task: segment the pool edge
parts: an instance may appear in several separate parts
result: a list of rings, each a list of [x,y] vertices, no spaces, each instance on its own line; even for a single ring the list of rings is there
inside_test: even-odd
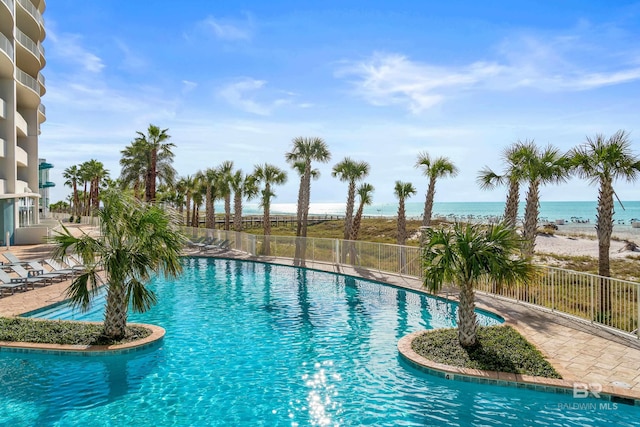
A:
[[[155,325],[138,323],[131,323],[127,326],[137,326],[149,329],[152,333],[147,337],[134,341],[122,344],[110,345],[68,345],[39,343],[21,342],[12,342],[0,341],[0,352],[6,351],[17,352],[33,352],[62,355],[63,354],[93,356],[110,355],[134,352],[146,349],[160,342],[164,337],[166,332],[164,328]],[[86,322],[89,323],[101,323],[99,322]]]
[[[556,379],[527,375],[458,367],[431,361],[414,351],[411,344],[416,337],[430,331],[422,330],[404,336],[398,341],[397,346],[400,357],[412,367],[422,372],[449,380],[453,380],[510,387],[562,394],[574,394],[574,387],[577,382],[560,379]],[[611,386],[603,386],[599,398],[605,401],[612,401],[638,407],[640,403],[640,393]]]

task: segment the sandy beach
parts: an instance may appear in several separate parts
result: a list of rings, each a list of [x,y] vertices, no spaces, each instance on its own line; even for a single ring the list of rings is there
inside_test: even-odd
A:
[[[575,256],[585,256],[598,257],[598,244],[595,227],[595,224],[573,224],[559,225],[554,236],[538,236],[535,249],[537,253],[550,253]],[[640,245],[640,228],[633,228],[629,225],[615,225],[611,243],[610,254],[611,258],[623,258],[629,255],[640,255],[640,252],[624,251],[625,241],[630,241]]]

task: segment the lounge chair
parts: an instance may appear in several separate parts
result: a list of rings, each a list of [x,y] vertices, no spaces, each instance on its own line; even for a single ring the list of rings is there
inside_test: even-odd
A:
[[[20,265],[12,265],[11,268],[14,272],[18,274],[19,278],[23,279],[33,285],[39,285],[46,286],[47,284],[51,284],[55,280],[60,281],[64,280],[59,274],[51,273],[44,273],[44,269],[27,271],[25,268]]]
[[[10,267],[14,265],[26,265],[31,262],[38,262],[35,260],[29,260],[25,261],[20,259],[12,253],[10,252],[3,252],[4,257],[10,262],[8,263],[0,263],[2,265],[5,267]]]
[[[222,249],[229,249],[231,242],[227,239],[220,241],[211,245],[207,245],[203,250]]]
[[[66,268],[56,261],[50,258],[43,260],[43,262],[47,264],[51,267],[51,272],[60,274],[61,275],[66,275],[66,277],[73,276],[78,273],[78,269],[70,268]]]
[[[0,294],[6,289],[11,291],[11,294],[14,294],[16,289],[27,290],[28,282],[22,278],[13,278],[9,276],[10,275],[0,268]],[[35,286],[31,283],[32,288]]]

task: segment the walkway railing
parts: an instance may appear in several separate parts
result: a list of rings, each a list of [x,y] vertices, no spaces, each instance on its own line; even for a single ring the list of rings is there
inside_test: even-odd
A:
[[[497,297],[525,303],[608,327],[640,338],[640,283],[599,276],[587,273],[546,266],[539,266],[537,275],[528,283],[517,286],[498,288],[495,284],[487,282],[480,285],[478,291]],[[393,274],[422,278],[421,254],[418,247],[369,242],[321,238],[298,238],[291,236],[270,236],[256,235],[239,232],[198,228],[185,228],[185,232],[193,241],[214,238],[225,246],[257,256],[297,259],[303,266],[305,262],[317,262],[359,267]]]

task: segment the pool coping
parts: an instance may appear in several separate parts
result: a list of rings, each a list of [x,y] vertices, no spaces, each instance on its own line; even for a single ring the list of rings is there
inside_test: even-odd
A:
[[[23,342],[12,342],[0,341],[0,352],[6,351],[19,352],[33,352],[62,355],[63,354],[70,354],[90,356],[95,356],[121,354],[139,351],[146,349],[159,342],[164,338],[166,332],[164,328],[156,325],[137,323],[128,323],[127,326],[136,326],[145,328],[151,330],[151,334],[144,338],[126,343],[110,345],[69,345]],[[80,323],[102,324],[102,322],[84,322],[72,321]]]
[[[434,332],[432,330],[423,330],[414,332],[403,337],[398,341],[397,346],[401,358],[411,366],[419,371],[445,379],[484,384],[488,384],[562,394],[571,394],[574,398],[585,397],[590,394],[589,385],[564,379],[557,379],[535,376],[452,366],[427,359],[413,350],[412,343],[415,338],[426,333]],[[636,407],[640,406],[640,393],[633,391],[606,385],[596,392],[600,399],[608,402],[628,404]],[[502,324],[506,326],[510,324],[506,322]]]

